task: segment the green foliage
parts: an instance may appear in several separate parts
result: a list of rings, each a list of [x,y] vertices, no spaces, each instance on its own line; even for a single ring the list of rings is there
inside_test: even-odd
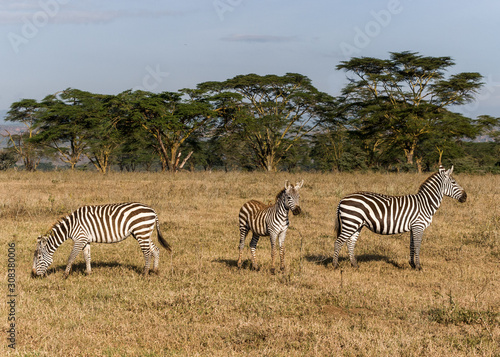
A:
[[[223,82],[208,82],[200,84],[197,88],[210,91],[219,106],[215,109],[221,114],[221,119],[234,139],[245,143],[251,150],[255,161],[260,168],[267,171],[275,171],[282,160],[290,155],[290,151],[304,136],[312,131],[325,117],[325,113],[329,112],[329,107],[333,102],[333,98],[326,94],[318,91],[311,83],[310,79],[302,75],[294,73],[288,73],[283,76],[272,75],[260,76],[256,74],[240,75]],[[226,97],[220,96],[226,93]],[[225,101],[221,102],[222,97]]]
[[[344,70],[355,75],[344,89],[343,94],[345,98],[344,107],[350,123],[373,150],[387,150],[392,147],[397,147],[405,154],[407,162],[413,165],[416,151],[427,136],[444,135],[451,139],[473,136],[475,131],[474,124],[470,119],[449,111],[448,106],[466,104],[480,88],[482,76],[477,73],[460,73],[444,79],[444,72],[455,63],[448,57],[424,57],[418,53],[407,52],[391,53],[390,59],[384,60],[369,57],[353,58],[338,65],[337,69]]]
[[[11,150],[0,150],[0,171],[3,171],[8,169],[14,166],[17,160],[16,157],[15,153]]]
[[[120,95],[126,104],[131,120],[135,121],[137,126],[141,126],[147,133],[154,148],[162,162],[162,170],[167,170],[175,172],[181,169],[192,153],[185,155],[182,162],[180,161],[182,153],[182,147],[192,135],[203,135],[209,128],[214,116],[210,105],[204,97],[202,91],[181,90],[177,93],[171,92],[163,92],[158,94],[140,91],[134,92],[127,91]],[[183,95],[189,97],[184,99]]]
[[[7,131],[8,142],[9,146],[24,163],[24,168],[28,171],[36,171],[38,165],[44,153],[43,148],[32,140],[37,131],[36,124],[44,110],[35,100],[29,99],[24,99],[13,103],[5,119],[7,121],[21,123],[23,127],[22,131],[18,133],[11,133]]]
[[[6,135],[10,148],[24,163],[26,170],[35,171],[42,157],[50,159],[55,157],[75,168],[85,157],[88,161],[83,169],[94,168],[105,173],[113,166],[126,171],[163,169],[174,172],[187,168],[192,170],[203,169],[286,171],[306,170],[339,171],[363,170],[408,172],[434,171],[440,163],[450,166],[454,164],[457,172],[485,173],[500,173],[499,118],[483,115],[473,119],[451,111],[451,107],[470,102],[481,86],[481,75],[473,72],[458,73],[445,77],[445,73],[454,63],[450,57],[428,57],[406,51],[390,53],[390,59],[358,57],[340,63],[337,68],[353,76],[337,99],[317,90],[306,76],[294,73],[279,75],[239,75],[225,81],[201,83],[194,89],[157,93],[127,90],[117,95],[103,95],[70,88],[48,96],[41,101],[26,99],[13,103],[5,120],[24,124],[24,131]],[[489,140],[483,143],[471,142],[478,138]]]

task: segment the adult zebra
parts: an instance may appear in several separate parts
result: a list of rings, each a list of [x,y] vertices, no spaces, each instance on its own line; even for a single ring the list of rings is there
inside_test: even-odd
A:
[[[165,249],[171,252],[171,247],[161,235],[157,213],[152,209],[142,203],[126,203],[86,206],[81,207],[69,215],[55,223],[47,235],[38,237],[34,257],[32,273],[39,276],[44,275],[52,262],[55,250],[65,241],[70,238],[74,241],[73,249],[70,254],[64,276],[68,276],[75,259],[82,249],[86,263],[86,273],[91,274],[90,255],[90,243],[114,243],[122,241],[131,235],[138,241],[145,258],[144,274],[148,274],[150,267],[150,258],[153,257],[153,271],[157,272],[159,261],[159,251],[150,238],[156,225],[158,240]]]
[[[333,266],[337,268],[339,252],[346,241],[348,249],[351,265],[357,268],[357,263],[354,254],[354,250],[357,239],[364,225],[377,234],[396,234],[410,231],[410,264],[412,268],[421,269],[419,255],[420,247],[424,230],[430,225],[433,216],[439,207],[444,195],[454,198],[465,203],[467,196],[463,188],[452,178],[453,166],[447,171],[441,165],[439,171],[433,174],[424,181],[415,195],[397,196],[390,196],[368,192],[360,192],[348,195],[341,200],[337,208],[337,215],[335,225],[337,237],[334,245]]]
[[[271,246],[271,255],[272,261],[271,272],[274,274],[276,240],[278,239],[280,250],[280,266],[283,271],[285,267],[285,255],[284,242],[289,224],[288,213],[290,209],[295,216],[301,212],[299,201],[299,189],[303,186],[304,180],[294,186],[287,181],[285,183],[285,188],[277,194],[275,205],[265,205],[264,203],[254,200],[249,201],[242,206],[239,213],[239,220],[240,238],[239,249],[238,268],[242,267],[242,256],[244,247],[245,239],[250,229],[253,234],[250,244],[251,255],[252,259],[252,268],[258,270],[255,251],[260,236],[270,236]]]

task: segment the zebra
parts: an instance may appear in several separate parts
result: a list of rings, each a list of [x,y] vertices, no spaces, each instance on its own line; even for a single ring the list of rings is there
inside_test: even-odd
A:
[[[451,197],[462,203],[466,201],[467,195],[465,191],[452,177],[453,166],[448,171],[441,165],[439,170],[424,181],[415,195],[397,196],[390,196],[376,193],[366,192],[353,193],[342,198],[337,208],[335,227],[337,237],[334,246],[333,267],[337,269],[339,252],[346,241],[351,264],[354,268],[358,267],[354,252],[355,245],[361,230],[365,226],[373,232],[384,235],[401,233],[410,231],[410,258],[409,263],[412,268],[421,270],[419,255],[423,232],[431,224],[433,215],[439,207],[444,195]]]
[[[56,249],[70,237],[74,242],[73,248],[70,254],[64,275],[67,279],[73,263],[82,249],[86,265],[86,273],[91,274],[91,266],[90,243],[114,243],[122,241],[131,235],[138,241],[145,258],[144,275],[149,273],[151,255],[153,259],[153,272],[157,272],[159,261],[159,248],[153,243],[151,236],[155,226],[160,244],[167,250],[171,252],[171,247],[161,235],[158,218],[156,212],[145,204],[135,202],[112,204],[82,206],[72,213],[62,218],[54,224],[48,234],[38,237],[34,257],[32,272],[34,276],[44,276],[53,260],[53,255]]]
[[[259,269],[256,259],[255,251],[260,236],[269,236],[271,244],[271,256],[272,260],[271,273],[274,273],[276,240],[278,240],[280,251],[280,265],[282,272],[285,267],[285,252],[284,243],[287,230],[289,225],[288,212],[290,210],[296,215],[300,214],[301,210],[299,203],[299,189],[303,186],[304,180],[293,185],[288,181],[285,182],[285,188],[278,193],[276,197],[276,203],[273,205],[265,205],[264,203],[254,200],[246,202],[241,208],[239,212],[239,227],[240,231],[239,256],[237,265],[240,269],[242,265],[242,256],[244,247],[245,239],[250,229],[253,234],[250,244],[251,255],[252,259],[252,267],[255,271]]]

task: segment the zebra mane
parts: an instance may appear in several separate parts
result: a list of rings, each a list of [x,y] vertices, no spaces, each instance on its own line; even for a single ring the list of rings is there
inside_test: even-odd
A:
[[[283,194],[284,194],[286,190],[285,188],[281,190],[276,196],[275,203],[278,202],[278,201]]]
[[[69,216],[61,216],[56,220],[46,232],[45,235],[50,235],[53,229],[65,221],[65,219]]]
[[[418,190],[418,192],[421,192],[423,188],[427,187],[429,182],[434,180],[437,176],[440,176],[440,172],[439,171],[435,173],[434,173],[427,178],[420,186]]]

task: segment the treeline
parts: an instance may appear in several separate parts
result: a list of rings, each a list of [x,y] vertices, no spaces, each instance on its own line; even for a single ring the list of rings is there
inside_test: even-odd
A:
[[[267,170],[304,170],[343,171],[372,169],[379,170],[433,170],[438,162],[453,163],[458,170],[500,172],[500,143],[498,133],[499,118],[484,115],[472,119],[449,109],[470,102],[483,84],[480,73],[466,72],[445,77],[445,71],[454,64],[450,57],[426,57],[410,52],[391,53],[389,60],[364,57],[341,62],[336,68],[347,72],[348,82],[338,98],[317,90],[305,75],[290,73],[283,75],[240,75],[222,82],[205,82],[192,89],[158,93],[128,90],[116,95],[97,94],[71,88],[47,96],[42,100],[24,99],[12,104],[5,120],[23,124],[26,128],[21,134],[7,133],[8,148],[0,152],[0,169],[6,169],[21,158],[26,170],[33,171],[39,169],[43,163],[60,161],[72,169],[83,163],[104,173],[112,168],[118,170],[158,170],[175,172],[182,169]],[[493,141],[484,143],[472,142],[480,135],[488,135]]]

